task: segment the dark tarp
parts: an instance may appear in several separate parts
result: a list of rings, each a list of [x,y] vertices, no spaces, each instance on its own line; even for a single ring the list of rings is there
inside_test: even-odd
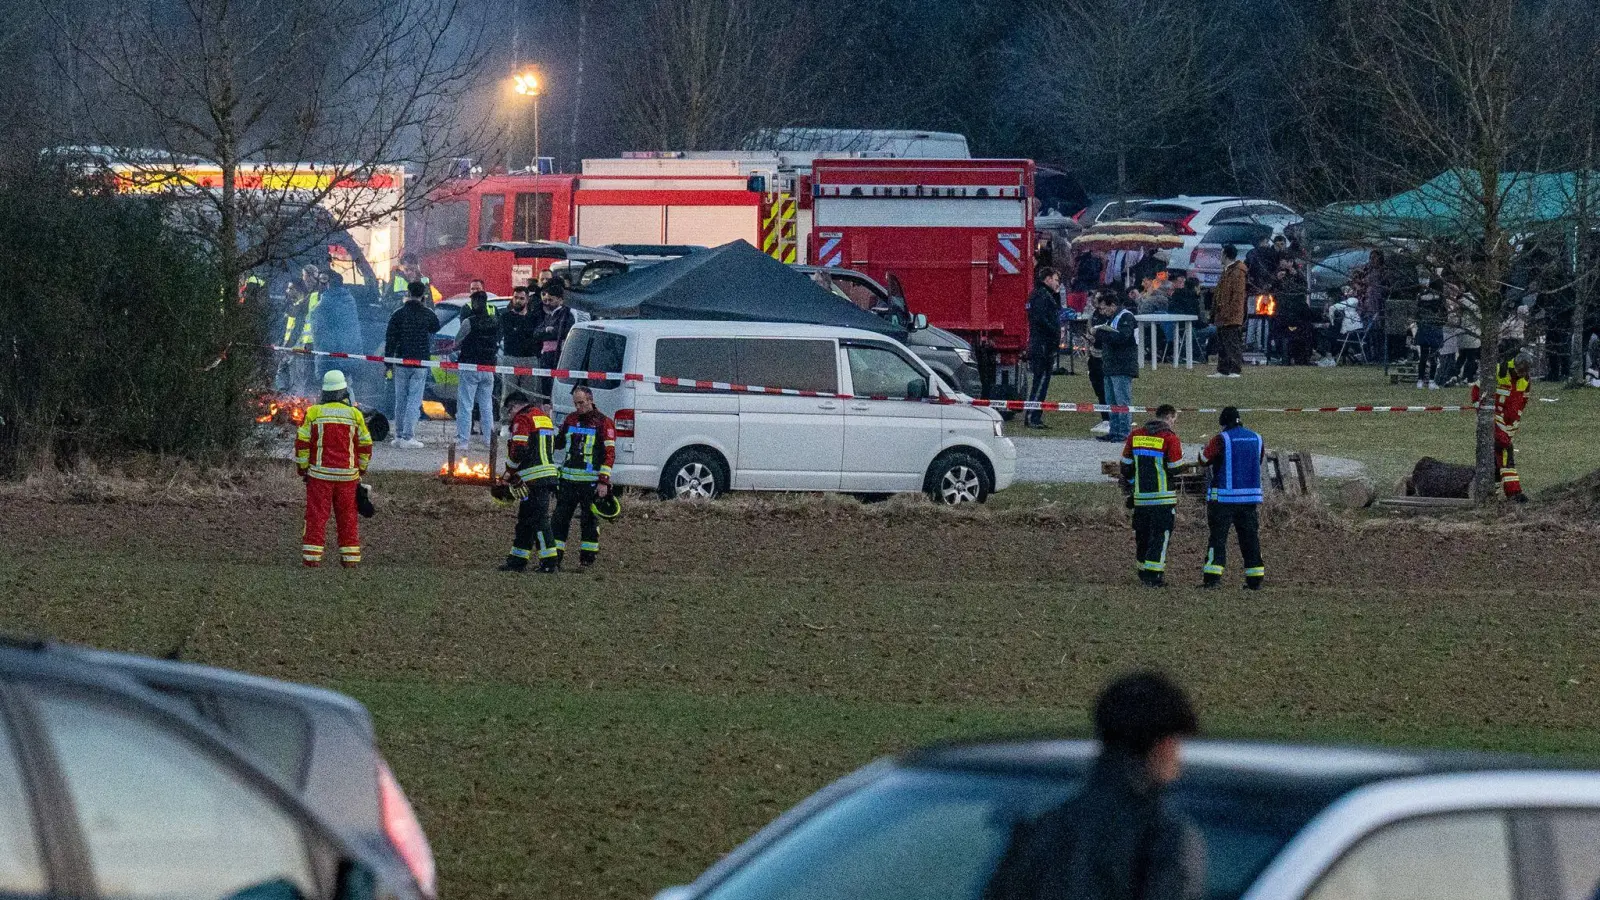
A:
[[[903,339],[905,332],[872,313],[862,310],[814,283],[811,279],[740,240],[704,251],[599,280],[585,290],[568,293],[568,304],[599,318],[676,319],[797,323],[859,328]]]

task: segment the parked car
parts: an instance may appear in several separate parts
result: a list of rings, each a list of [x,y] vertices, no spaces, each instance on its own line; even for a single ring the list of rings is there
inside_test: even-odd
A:
[[[1172,802],[1196,822],[1207,846],[1207,900],[1442,900],[1446,898],[1590,900],[1600,881],[1600,772],[1546,767],[1542,762],[1482,754],[1194,741],[1184,744],[1184,774],[1170,787]],[[661,891],[656,900],[794,900],[800,898],[871,900],[979,900],[1009,844],[1037,818],[1075,795],[1087,774],[1098,746],[1088,741],[1033,740],[941,746],[875,762],[807,798],[706,870],[693,884]]]
[[[1203,288],[1216,287],[1223,268],[1223,248],[1230,245],[1236,248],[1240,260],[1263,239],[1269,241],[1278,236],[1287,237],[1285,230],[1301,221],[1298,216],[1286,215],[1256,217],[1250,220],[1221,222],[1212,226],[1202,235],[1200,243],[1191,252],[1186,266],[1177,259],[1172,260],[1173,267],[1187,269],[1190,274],[1198,278]]]
[[[1196,197],[1181,196],[1144,203],[1130,218],[1134,220],[1158,222],[1169,226],[1184,241],[1181,246],[1168,251],[1169,268],[1192,269],[1194,252],[1212,226],[1224,223],[1247,223],[1270,218],[1289,217],[1298,222],[1299,216],[1294,210],[1282,204],[1267,200],[1232,196],[1208,196]]]
[[[795,270],[816,278],[821,275],[829,288],[846,300],[908,331],[904,344],[951,386],[970,396],[981,395],[982,386],[974,352],[969,342],[948,330],[926,325],[926,317],[911,314],[897,284],[888,288],[866,275],[849,269],[806,265],[791,265]]]
[[[0,894],[9,897],[134,897],[255,898],[259,900],[424,900],[427,896],[398,854],[388,847],[350,838],[290,787],[245,744],[197,715],[188,700],[158,691],[79,651],[44,642],[5,640],[0,647],[0,805]]]
[[[604,320],[579,324],[570,334],[560,361],[561,368],[599,372],[622,372],[857,396],[851,399],[754,393],[629,381],[589,382],[599,408],[614,419],[618,430],[615,483],[656,489],[663,498],[714,498],[729,490],[843,491],[869,494],[922,491],[942,503],[984,502],[991,492],[1008,487],[1015,479],[1016,452],[993,409],[918,400],[959,399],[960,394],[904,346],[890,338],[864,330],[799,324],[660,320]],[[572,379],[559,379],[553,392],[557,417],[572,412]]]
[[[183,704],[193,714],[235,740],[252,754],[258,765],[299,796],[347,839],[406,866],[426,896],[435,895],[435,865],[431,847],[406,795],[377,746],[371,715],[359,701],[334,691],[195,664],[62,645],[55,650],[60,655],[117,672]]]
[[[1091,198],[1090,204],[1072,217],[1083,229],[1104,222],[1130,219],[1146,203],[1155,199],[1147,197],[1130,197],[1120,198],[1112,196]]]

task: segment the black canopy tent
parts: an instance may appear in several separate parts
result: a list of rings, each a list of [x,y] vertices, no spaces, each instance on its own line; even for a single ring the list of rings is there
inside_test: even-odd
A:
[[[786,322],[858,328],[904,339],[905,331],[817,285],[809,278],[740,240],[708,250],[602,279],[586,289],[568,294],[569,304],[598,318],[682,319],[761,322]]]

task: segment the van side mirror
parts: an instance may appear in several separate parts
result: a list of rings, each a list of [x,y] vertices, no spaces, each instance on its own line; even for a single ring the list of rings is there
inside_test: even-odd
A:
[[[929,395],[929,384],[926,378],[916,378],[908,382],[907,386],[906,395],[907,399],[919,400],[926,399]]]
[[[911,317],[911,330],[916,331],[924,330],[929,327],[927,316],[919,313],[915,314]]]

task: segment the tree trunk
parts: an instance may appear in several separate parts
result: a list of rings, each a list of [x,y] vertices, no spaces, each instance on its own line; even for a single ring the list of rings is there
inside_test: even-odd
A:
[[[1573,252],[1573,304],[1569,346],[1569,386],[1580,387],[1586,383],[1585,344],[1587,333],[1587,313],[1590,297],[1597,280],[1596,264],[1592,250],[1594,225],[1591,201],[1594,155],[1594,140],[1592,132],[1586,150],[1584,166],[1575,177],[1576,193],[1575,222]]]

